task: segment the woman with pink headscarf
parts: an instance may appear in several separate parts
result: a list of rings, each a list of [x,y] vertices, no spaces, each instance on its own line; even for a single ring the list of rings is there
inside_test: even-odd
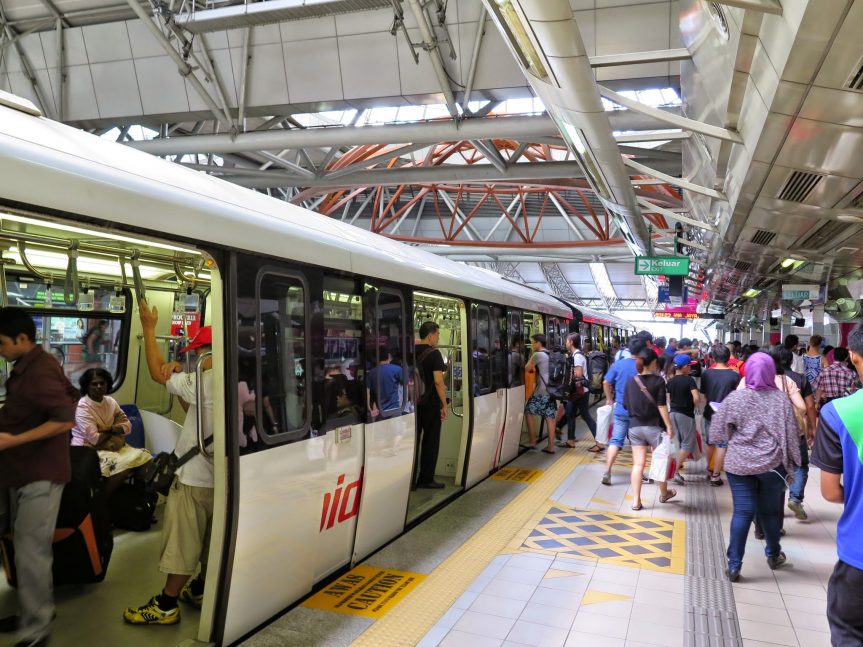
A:
[[[799,431],[791,403],[786,393],[776,387],[776,370],[774,360],[767,353],[757,352],[746,361],[746,388],[729,394],[711,419],[711,440],[728,443],[725,466],[733,501],[733,510],[727,554],[728,564],[727,575],[732,582],[739,580],[748,532],[756,512],[760,515],[766,541],[765,553],[769,568],[776,569],[786,561],[780,545],[780,520],[783,513],[784,490],[800,463]]]

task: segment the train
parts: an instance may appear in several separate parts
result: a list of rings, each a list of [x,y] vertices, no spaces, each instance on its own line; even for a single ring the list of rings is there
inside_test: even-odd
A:
[[[0,297],[3,304],[25,307],[37,322],[39,343],[54,353],[73,382],[94,359],[114,375],[113,398],[139,408],[149,451],[172,451],[184,413],[179,403],[148,377],[136,307],[143,297],[160,312],[157,339],[167,361],[202,324],[213,327],[214,441],[210,449],[215,473],[215,501],[204,602],[200,615],[188,612],[177,627],[150,629],[122,625],[122,607],[142,603],[162,586],[156,563],[160,532],[116,533],[114,553],[105,581],[58,596],[58,631],[95,644],[151,644],[154,630],[163,641],[232,644],[301,599],[322,582],[358,562],[519,455],[525,399],[523,368],[531,334],[543,332],[557,345],[569,331],[580,331],[599,349],[634,331],[626,321],[569,303],[486,270],[453,262],[44,118],[28,101],[4,93],[0,99]],[[418,326],[429,319],[440,324],[449,414],[444,424],[435,478],[446,486],[436,491],[411,488],[417,457],[414,404],[406,381],[396,415],[372,417],[366,377],[389,355],[409,375]],[[256,395],[251,405],[239,401],[242,384]],[[83,348],[89,332],[98,329],[97,347]],[[0,383],[11,368],[0,364]]]

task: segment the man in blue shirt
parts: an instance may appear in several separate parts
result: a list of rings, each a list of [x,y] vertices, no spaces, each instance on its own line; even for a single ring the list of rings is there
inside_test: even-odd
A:
[[[393,357],[389,351],[380,359],[379,366],[373,368],[369,373],[367,384],[367,404],[373,420],[384,419],[400,415],[402,399],[401,387],[404,383],[402,366],[392,363]]]
[[[626,382],[637,373],[635,357],[646,347],[646,340],[638,334],[630,340],[629,347],[631,356],[614,362],[604,378],[603,385],[606,400],[606,404],[614,407],[613,416],[614,420],[612,434],[607,448],[606,469],[602,477],[602,484],[611,485],[611,471],[617,455],[625,443],[629,427],[629,414],[623,405],[624,393]]]
[[[827,615],[833,647],[860,647],[863,643],[863,542],[859,541],[863,533],[863,390],[852,395],[834,400],[821,407],[814,448],[810,462],[821,469],[821,489],[823,497],[828,501],[846,504],[838,523],[836,539],[839,559],[828,584]],[[851,360],[859,376],[863,377],[863,328],[859,327],[849,334],[848,345]]]

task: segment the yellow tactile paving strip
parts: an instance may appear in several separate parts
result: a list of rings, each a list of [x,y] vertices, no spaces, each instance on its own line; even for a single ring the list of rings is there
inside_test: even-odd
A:
[[[416,645],[455,601],[499,553],[503,552],[529,519],[535,516],[537,510],[547,511],[546,501],[578,465],[587,464],[591,458],[582,451],[565,451],[541,477],[532,483],[441,564],[387,615],[377,621],[353,642],[352,646],[389,647]]]
[[[523,550],[584,559],[622,566],[679,574],[685,574],[685,521],[593,510],[574,509],[551,501],[545,511],[532,527],[522,529],[510,545],[511,550]]]
[[[538,479],[543,474],[544,470],[525,469],[514,467],[504,467],[491,476],[491,480],[501,480],[527,483],[531,483]]]

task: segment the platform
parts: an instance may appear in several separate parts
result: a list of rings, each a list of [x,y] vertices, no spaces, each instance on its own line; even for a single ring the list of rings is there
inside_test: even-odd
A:
[[[604,456],[587,453],[588,442],[573,450],[558,449],[557,456],[528,452],[338,580],[242,643],[247,647],[266,647],[279,645],[458,646],[619,647],[712,645],[758,647],[769,645],[816,647],[830,645],[825,609],[827,581],[835,561],[835,528],[841,508],[821,499],[818,469],[812,468],[806,494],[807,522],[796,521],[786,509],[787,536],[781,541],[789,563],[775,573],[766,566],[761,540],[750,539],[740,581],[732,586],[722,573],[732,503],[728,485],[713,489],[703,480],[676,487],[679,497],[666,504],[659,503],[657,485],[644,485],[642,511],[632,512],[627,449],[618,457],[611,486],[600,485]],[[327,611],[321,598],[339,598]],[[409,580],[406,591],[396,591]]]

